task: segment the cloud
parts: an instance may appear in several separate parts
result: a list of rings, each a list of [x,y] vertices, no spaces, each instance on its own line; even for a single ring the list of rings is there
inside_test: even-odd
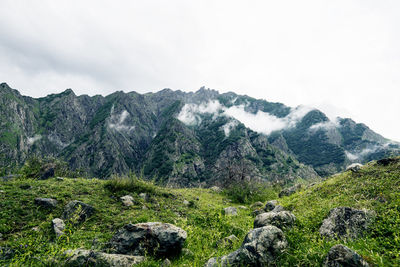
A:
[[[224,132],[226,137],[229,137],[230,133],[230,131],[234,129],[238,124],[238,121],[234,120],[231,121],[222,126],[222,128]]]
[[[27,143],[30,145],[34,144],[34,143],[42,138],[42,136],[38,134],[34,135],[36,136],[30,137],[27,139]]]
[[[123,110],[121,114],[113,114],[114,112],[114,105],[111,110],[111,116],[108,123],[108,127],[111,129],[114,129],[118,131],[124,131],[129,132],[135,129],[135,126],[131,126],[124,124],[125,121],[129,115],[129,113],[125,110]]]
[[[293,127],[310,111],[314,109],[306,106],[300,106],[293,109],[291,111],[286,117],[280,118],[265,112],[259,111],[255,114],[245,111],[245,105],[233,106],[228,108],[220,104],[218,100],[213,100],[206,103],[198,104],[186,104],[182,109],[178,115],[177,118],[187,125],[197,125],[201,123],[201,114],[209,113],[215,116],[225,116],[233,118],[239,121],[249,128],[257,132],[269,135],[271,132],[281,130],[289,127]],[[226,135],[225,128],[224,130]]]
[[[311,131],[315,130],[314,131],[319,129],[328,130],[336,129],[336,128],[340,127],[339,119],[340,118],[336,117],[332,120],[330,120],[323,122],[318,123],[311,126],[310,129]]]

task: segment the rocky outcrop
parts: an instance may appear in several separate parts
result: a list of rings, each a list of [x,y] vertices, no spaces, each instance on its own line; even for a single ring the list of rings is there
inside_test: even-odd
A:
[[[117,253],[133,255],[144,255],[149,254],[161,257],[172,255],[176,255],[180,253],[183,245],[187,237],[187,233],[182,229],[171,224],[156,222],[147,222],[149,223],[131,224],[126,225],[114,235],[110,242],[111,249]]]
[[[284,189],[279,193],[279,197],[288,196],[289,196],[295,193],[301,189],[302,187],[302,185],[300,184],[296,184],[298,185],[295,185],[291,187]]]
[[[36,198],[34,201],[36,205],[40,206],[44,208],[50,208],[48,209],[55,208],[57,205],[57,200],[50,198]]]
[[[141,256],[135,256],[116,254],[109,254],[101,252],[90,250],[79,249],[75,250],[69,250],[65,252],[67,259],[64,265],[73,267],[84,266],[96,266],[125,267],[130,267],[133,265],[139,264],[145,260],[145,258]]]
[[[52,220],[52,227],[55,234],[57,238],[64,234],[65,226],[65,224],[63,220],[59,218],[56,218]]]
[[[228,208],[224,208],[224,210],[223,210],[225,215],[230,216],[236,216],[238,215],[237,210],[237,208],[233,207],[226,207]]]
[[[347,247],[343,245],[339,244],[332,247],[328,253],[325,260],[324,265],[326,267],[367,267],[370,265],[365,261],[364,261],[362,257],[354,251]]]
[[[287,246],[287,242],[282,231],[277,227],[269,225],[267,226],[251,230],[246,236],[240,248],[237,250],[227,255],[220,258],[212,258],[204,265],[207,267],[225,267],[254,266],[270,266],[274,264],[277,256],[279,256]]]
[[[278,203],[277,200],[270,200],[272,201],[268,201],[265,206],[264,209],[267,212],[271,211],[275,208]]]
[[[127,195],[120,197],[120,198],[123,204],[124,205],[130,207],[128,206],[133,206],[134,202],[133,204],[133,197],[129,195]]]
[[[327,218],[323,221],[322,225],[319,230],[320,234],[327,237],[341,237],[356,238],[363,234],[368,228],[374,219],[375,215],[374,212],[369,211],[365,210],[358,210],[353,208],[347,207],[339,207],[331,210]]]
[[[346,171],[350,171],[349,170],[353,172],[358,172],[363,166],[362,164],[358,163],[354,163],[346,167]]]
[[[63,220],[71,220],[77,223],[81,223],[91,216],[92,216],[95,211],[95,209],[91,206],[80,201],[75,200],[70,202],[69,202],[66,206],[62,215]]]
[[[256,216],[254,223],[254,228],[265,227],[263,226],[271,225],[275,226],[281,229],[288,228],[293,226],[296,220],[296,219],[295,215],[288,211],[282,211],[278,212],[270,211],[272,212],[263,213]]]

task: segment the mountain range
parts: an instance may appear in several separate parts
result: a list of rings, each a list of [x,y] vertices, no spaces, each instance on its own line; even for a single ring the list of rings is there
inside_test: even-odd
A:
[[[24,96],[3,82],[0,87],[0,173],[4,175],[14,172],[31,156],[54,157],[67,162],[72,169],[85,171],[88,176],[107,178],[114,174],[125,174],[133,171],[167,186],[196,186],[218,184],[235,179],[258,179],[274,183],[291,183],[299,179],[313,179],[340,171],[353,162],[364,162],[400,154],[400,144],[385,138],[371,130],[365,125],[346,118],[329,119],[323,112],[309,107],[301,106],[295,108],[230,92],[224,93],[202,87],[196,92],[185,92],[166,89],[153,93],[140,94],[135,92],[126,93],[119,91],[107,96],[77,96],[70,88],[59,94],[53,94],[40,98]]]

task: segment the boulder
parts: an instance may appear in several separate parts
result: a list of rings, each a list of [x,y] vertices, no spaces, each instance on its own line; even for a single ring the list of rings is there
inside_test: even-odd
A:
[[[333,237],[341,237],[356,238],[360,236],[364,231],[366,231],[374,219],[375,215],[374,212],[369,211],[365,210],[358,210],[353,208],[347,207],[339,207],[331,210],[327,218],[323,221],[322,225],[319,230],[319,231],[322,236]]]
[[[233,207],[226,207],[228,208],[224,208],[224,210],[223,210],[225,215],[230,216],[236,216],[238,215],[237,210],[237,208]]]
[[[268,201],[265,206],[264,209],[267,212],[271,211],[275,208],[278,203],[277,200],[270,200],[272,201]]]
[[[187,237],[187,233],[180,228],[168,223],[152,222],[147,223],[131,224],[126,225],[113,236],[110,242],[111,248],[117,253],[135,255],[144,255],[148,253],[154,255],[161,257],[172,255],[176,255],[180,253],[183,245]]]
[[[346,167],[346,171],[350,171],[349,170],[353,172],[357,172],[361,169],[363,165],[359,163],[354,163]]]
[[[184,200],[183,203],[183,205],[188,206],[190,205],[190,202],[186,200]]]
[[[236,242],[240,240],[234,235],[230,235],[230,236],[224,238],[218,241],[216,245],[218,246],[216,247],[229,247],[231,246]]]
[[[267,226],[251,230],[246,236],[240,248],[233,252],[220,258],[212,258],[204,265],[207,267],[236,267],[243,266],[271,266],[275,264],[276,259],[283,251],[287,246],[287,242],[282,231],[277,227],[269,225]]]
[[[292,227],[294,224],[296,219],[295,215],[288,211],[272,212],[274,211],[271,212],[263,213],[259,215],[255,218],[254,224],[254,228],[265,227],[263,226],[271,225],[275,226],[281,229],[286,228]]]
[[[256,209],[259,209],[264,207],[264,204],[261,202],[259,201],[254,203],[249,207],[254,210]]]
[[[238,209],[243,209],[244,210],[249,209],[245,206],[238,206]]]
[[[55,164],[53,163],[49,163],[43,166],[39,175],[39,179],[42,180],[48,179],[52,177],[54,177],[55,173]]]
[[[274,212],[280,212],[285,210],[283,206],[279,205],[275,206],[275,208],[271,211]]]
[[[67,259],[64,265],[67,266],[99,266],[122,267],[130,267],[133,265],[139,264],[145,260],[145,258],[141,256],[135,256],[116,254],[109,254],[91,250],[78,249],[74,250],[69,250],[65,252]]]
[[[295,193],[301,189],[302,187],[302,185],[300,184],[296,184],[298,185],[295,185],[291,187],[284,189],[279,193],[279,197],[288,196],[289,196]]]
[[[167,267],[172,265],[171,261],[170,260],[166,258],[162,263],[160,267]]]
[[[44,208],[55,208],[57,205],[57,200],[50,198],[36,198],[34,201],[35,204]]]
[[[128,206],[132,206],[134,205],[133,201],[133,197],[129,195],[125,195],[125,196],[120,197],[121,202],[122,200],[123,205]]]
[[[76,222],[76,223],[80,223],[84,221],[88,218],[94,213],[95,209],[91,206],[80,201],[75,200],[70,202],[69,202],[66,206],[62,215],[63,220],[72,220]]]
[[[378,159],[377,164],[383,166],[387,166],[391,164],[394,164],[400,162],[400,159],[398,158],[385,158],[380,160],[379,161]]]
[[[325,260],[324,265],[326,267],[339,267],[343,266],[356,267],[368,267],[369,265],[368,263],[364,261],[362,257],[354,251],[347,247],[343,245],[339,244],[332,247],[328,253]]]
[[[63,220],[59,218],[56,218],[52,220],[52,227],[55,234],[57,238],[64,234],[65,226],[65,224]]]

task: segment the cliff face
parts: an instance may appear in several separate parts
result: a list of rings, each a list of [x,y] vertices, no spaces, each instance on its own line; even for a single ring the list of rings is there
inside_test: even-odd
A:
[[[399,145],[380,136],[362,124],[358,124],[350,119],[340,119],[333,123],[319,110],[310,110],[295,118],[296,110],[279,103],[272,103],[230,93],[220,94],[216,91],[203,88],[196,92],[187,93],[165,89],[156,93],[145,94],[116,92],[107,96],[77,96],[69,89],[63,92],[36,99],[21,95],[3,82],[0,86],[0,170],[4,175],[11,172],[33,154],[41,156],[53,156],[67,161],[73,169],[83,169],[90,175],[105,178],[115,173],[142,172],[146,176],[172,186],[191,186],[223,182],[229,175],[228,169],[249,179],[259,179],[284,183],[299,178],[308,179],[342,170],[350,162],[376,159],[399,152]],[[267,132],[249,123],[247,119],[261,114],[284,125]],[[271,122],[261,120],[259,124],[267,124]]]

